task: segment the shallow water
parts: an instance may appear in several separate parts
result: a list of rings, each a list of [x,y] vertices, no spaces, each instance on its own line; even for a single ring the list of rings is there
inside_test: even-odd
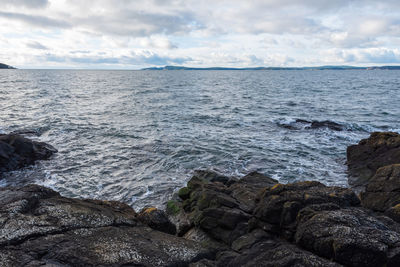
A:
[[[147,205],[161,206],[176,189],[184,185],[194,169],[214,169],[226,174],[240,176],[254,170],[258,171],[284,182],[314,179],[329,185],[347,186],[345,159],[346,147],[368,136],[371,131],[400,131],[400,71],[364,70],[330,71],[131,71],[16,70],[0,70],[0,132],[10,132],[16,130],[36,130],[40,136],[33,138],[53,144],[60,152],[48,161],[41,161],[36,166],[5,174],[0,185],[37,183],[52,187],[66,196],[122,200],[137,208]],[[295,123],[295,119],[314,120],[329,120],[341,124],[344,131],[335,131],[328,128],[308,129],[309,124]]]

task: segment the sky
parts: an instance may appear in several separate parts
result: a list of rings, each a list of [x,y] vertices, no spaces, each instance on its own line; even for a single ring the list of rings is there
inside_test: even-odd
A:
[[[21,68],[71,68],[110,69],[137,69],[154,66],[179,65],[194,67],[210,67],[303,66],[339,65],[369,66],[374,65],[400,65],[400,0],[394,0],[240,0],[130,0],[0,0],[0,62]]]

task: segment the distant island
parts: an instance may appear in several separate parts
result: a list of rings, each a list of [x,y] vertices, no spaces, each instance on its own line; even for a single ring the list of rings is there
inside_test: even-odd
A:
[[[166,66],[162,67],[156,67],[144,68],[140,70],[400,70],[400,66],[373,66],[367,67],[345,66],[328,66],[306,67],[261,67],[243,68],[221,67],[216,67],[198,68],[194,67],[176,66]]]
[[[6,64],[0,63],[0,69],[17,69],[13,67]]]

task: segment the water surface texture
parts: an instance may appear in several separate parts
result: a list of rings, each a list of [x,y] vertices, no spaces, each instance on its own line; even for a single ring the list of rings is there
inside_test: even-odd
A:
[[[60,152],[48,161],[42,161],[33,167],[3,175],[0,186],[33,183],[49,186],[66,196],[121,200],[137,208],[147,205],[161,206],[177,188],[184,186],[194,169],[214,169],[226,174],[240,176],[255,169],[284,183],[312,179],[331,185],[346,186],[346,147],[368,136],[371,131],[400,131],[400,71],[355,71],[130,71],[17,70],[0,70],[0,131],[5,133],[17,130],[35,130],[41,135],[33,138],[53,144]],[[341,124],[343,131],[336,131],[328,128],[308,129],[309,124],[295,123],[296,119],[323,121],[327,120]]]

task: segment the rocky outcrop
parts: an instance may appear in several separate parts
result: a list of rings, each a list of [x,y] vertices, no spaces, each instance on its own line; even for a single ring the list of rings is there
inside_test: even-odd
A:
[[[373,132],[369,138],[361,140],[357,145],[352,145],[347,148],[347,161],[349,176],[349,183],[353,186],[362,186],[367,184],[369,180],[373,177],[378,169],[385,166],[393,164],[400,163],[400,134],[392,132]]]
[[[35,185],[0,188],[0,266],[190,266],[194,267],[219,266],[400,266],[400,163],[379,167],[374,175],[365,179],[366,187],[359,197],[349,188],[328,186],[316,181],[308,181],[284,184],[257,172],[253,172],[239,179],[208,171],[196,171],[185,187],[181,188],[167,204],[166,212],[153,208],[145,208],[138,214],[130,207],[120,202],[64,198],[51,189]],[[397,152],[398,133],[375,133],[350,149],[349,167],[353,167],[354,174],[372,172],[375,167],[392,161]],[[363,163],[356,155],[367,161]]]
[[[203,245],[217,250],[216,260],[203,260],[190,266],[340,266],[396,266],[400,264],[400,225],[388,217],[374,213],[360,206],[360,200],[351,189],[338,187],[329,187],[317,182],[299,182],[291,184],[280,184],[275,180],[258,173],[252,173],[239,180],[225,179],[213,180],[206,177],[216,177],[212,174],[204,175],[194,175],[180,195],[181,199],[174,202],[177,212],[185,215],[193,227],[182,237],[202,242]]]
[[[14,170],[33,164],[37,160],[42,160],[47,159],[53,154],[57,152],[55,148],[48,144],[41,142],[33,141],[22,136],[14,134],[9,134],[7,135],[0,135],[0,176],[2,172]]]
[[[0,266],[39,266],[43,265],[52,266],[182,266],[207,258],[213,258],[212,250],[204,248],[198,243],[154,230],[140,223],[134,210],[127,205],[119,202],[110,201],[85,200],[65,198],[50,189],[35,185],[16,188],[8,187],[0,189]]]

